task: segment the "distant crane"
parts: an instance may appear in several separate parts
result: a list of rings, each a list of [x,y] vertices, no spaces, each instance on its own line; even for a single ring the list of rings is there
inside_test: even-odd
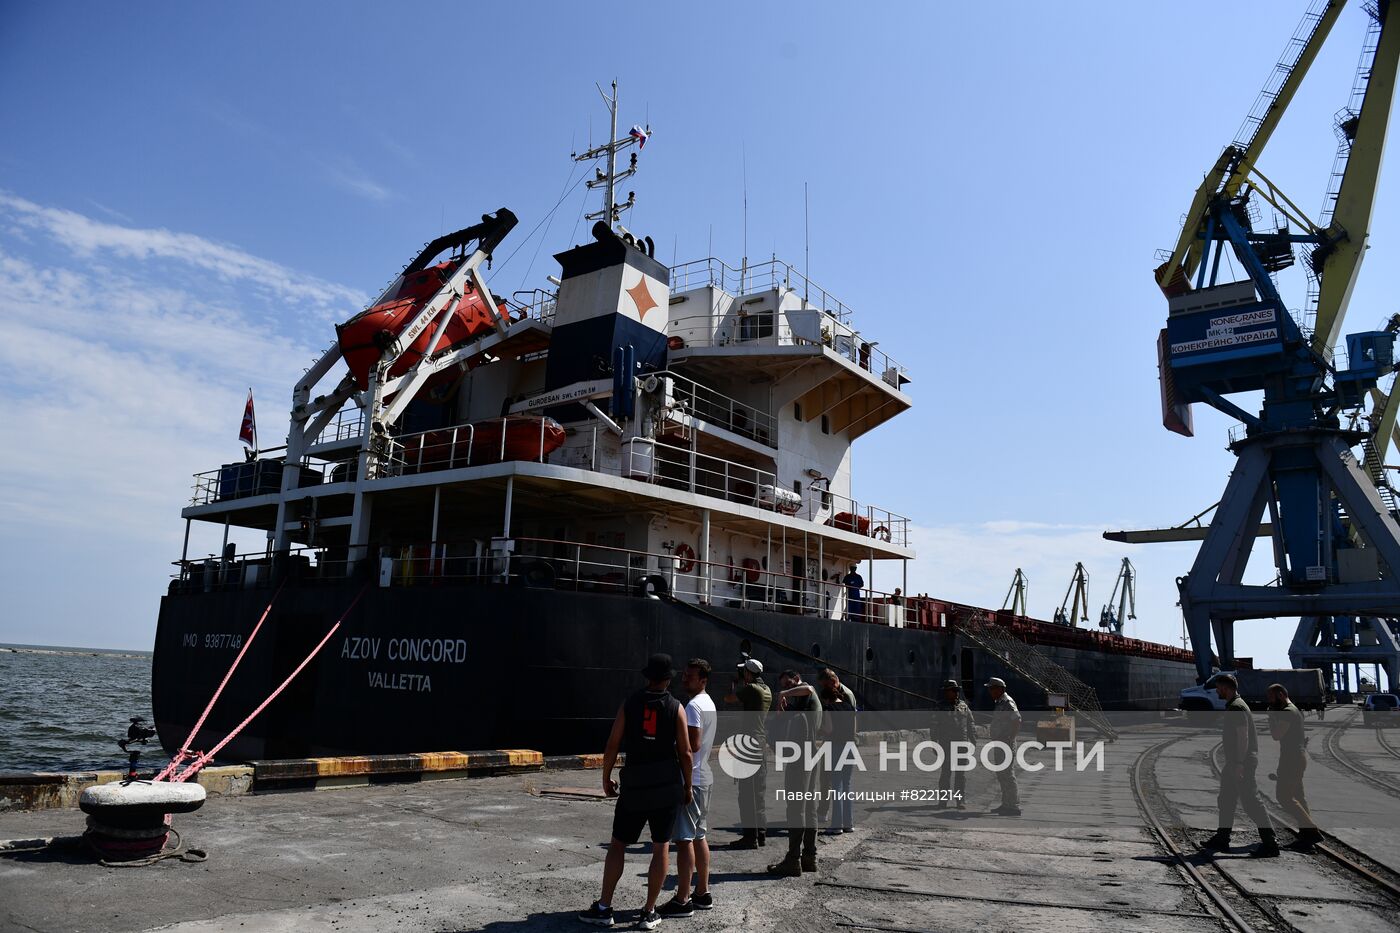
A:
[[[1003,611],[1009,608],[1016,616],[1027,616],[1027,609],[1028,579],[1024,574],[1021,568],[1017,568],[1002,607]]]
[[[1135,606],[1136,571],[1129,559],[1125,557],[1122,561],[1119,573],[1109,600],[1102,608],[1099,623],[1100,628],[1109,629],[1114,635],[1122,635],[1125,621],[1136,619]]]
[[[1077,562],[1067,591],[1060,607],[1056,610],[1053,622],[1076,628],[1079,621],[1088,622],[1087,608],[1088,604],[1087,594],[1088,576],[1082,562]]]

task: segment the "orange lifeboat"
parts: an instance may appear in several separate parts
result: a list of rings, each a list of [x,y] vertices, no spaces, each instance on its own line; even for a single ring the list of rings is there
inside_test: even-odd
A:
[[[419,313],[477,249],[489,254],[517,222],[512,212],[502,207],[494,216],[486,215],[481,223],[431,241],[369,308],[337,327],[338,342],[343,356],[360,389],[367,388],[369,372]],[[492,309],[468,281],[463,296],[455,301],[447,327],[435,346],[430,347],[436,326],[425,327],[402,351],[389,373],[391,378],[403,375],[425,356],[435,355],[488,333],[499,320],[509,320],[505,304],[499,301]],[[438,374],[429,383],[449,381],[456,376],[450,369]],[[445,261],[433,263],[440,254],[451,250],[453,255]],[[475,242],[473,251],[466,247]]]

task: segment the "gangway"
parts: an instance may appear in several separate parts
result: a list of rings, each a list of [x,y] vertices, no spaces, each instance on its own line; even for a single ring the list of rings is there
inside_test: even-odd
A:
[[[1117,739],[1118,734],[1104,715],[1096,690],[1053,661],[1033,646],[1016,638],[1009,630],[973,610],[952,618],[954,626],[964,637],[998,658],[1018,674],[1048,692],[1067,696],[1069,708],[1074,710],[1109,740]]]

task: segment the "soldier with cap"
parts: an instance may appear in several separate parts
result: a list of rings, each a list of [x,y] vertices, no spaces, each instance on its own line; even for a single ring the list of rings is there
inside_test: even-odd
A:
[[[792,877],[817,870],[816,847],[817,807],[817,772],[808,766],[808,760],[819,740],[822,710],[818,694],[795,670],[785,670],[780,676],[780,713],[774,717],[774,738],[776,742],[788,743],[801,749],[800,757],[782,768],[788,842],[788,851],[784,858],[768,866],[768,871],[779,876]]]
[[[964,797],[966,772],[952,769],[952,743],[965,742],[976,745],[975,721],[969,706],[962,698],[958,681],[949,678],[943,686],[942,699],[935,713],[930,737],[945,753],[938,774],[939,789],[940,793],[936,808],[945,809],[949,802],[948,791],[952,790],[951,799],[958,809],[965,809]]]
[[[1258,738],[1250,708],[1238,692],[1238,682],[1231,674],[1217,674],[1209,683],[1216,688],[1218,696],[1226,702],[1226,710],[1221,717],[1224,764],[1220,773],[1220,787],[1218,797],[1218,830],[1201,847],[1207,851],[1229,850],[1236,805],[1241,806],[1258,827],[1261,843],[1250,853],[1251,857],[1275,857],[1280,854],[1272,823],[1258,792],[1256,778],[1258,763]]]
[[[990,812],[1005,816],[1020,816],[1022,812],[1019,805],[1019,791],[1015,770],[1015,755],[1021,720],[1018,706],[1006,691],[1006,682],[998,677],[991,677],[985,685],[993,701],[993,710],[989,734],[990,741],[1003,743],[1010,749],[1011,755],[1004,768],[995,772],[1001,793],[1001,804]]]
[[[669,654],[653,654],[641,672],[648,685],[629,696],[618,710],[604,753],[602,782],[606,797],[618,797],[599,899],[577,917],[584,922],[602,926],[613,926],[612,898],[624,868],[626,847],[637,842],[644,826],[649,826],[652,840],[646,902],[638,923],[644,929],[655,929],[661,922],[656,903],[668,873],[669,846],[679,807],[690,804],[692,797],[692,758],[684,711],[669,689],[674,672]],[[627,755],[620,788],[612,776],[619,750]]]
[[[1279,744],[1279,762],[1275,777],[1276,783],[1275,797],[1281,807],[1298,822],[1299,828],[1294,848],[1304,851],[1311,851],[1323,838],[1310,812],[1305,793],[1304,775],[1307,763],[1303,713],[1291,701],[1287,690],[1282,684],[1274,683],[1267,688],[1266,695],[1270,709],[1270,734]]]
[[[725,698],[727,704],[740,706],[744,714],[741,731],[753,738],[756,753],[763,756],[757,771],[753,776],[738,780],[739,809],[742,834],[732,847],[743,849],[751,849],[766,845],[766,802],[767,748],[766,717],[772,704],[772,691],[762,679],[763,665],[757,659],[745,656],[736,666],[736,673],[731,694]]]

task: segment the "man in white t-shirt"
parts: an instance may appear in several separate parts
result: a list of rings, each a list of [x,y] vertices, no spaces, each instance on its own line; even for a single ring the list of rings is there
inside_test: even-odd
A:
[[[684,709],[693,756],[691,802],[679,811],[672,837],[677,849],[677,886],[674,899],[658,908],[658,912],[662,918],[690,916],[694,910],[709,910],[714,906],[709,887],[710,853],[707,838],[707,814],[713,778],[709,760],[717,725],[716,704],[706,691],[711,669],[708,661],[697,658],[688,662],[682,677],[682,688],[691,698]],[[693,897],[691,893],[692,871],[696,880]]]

